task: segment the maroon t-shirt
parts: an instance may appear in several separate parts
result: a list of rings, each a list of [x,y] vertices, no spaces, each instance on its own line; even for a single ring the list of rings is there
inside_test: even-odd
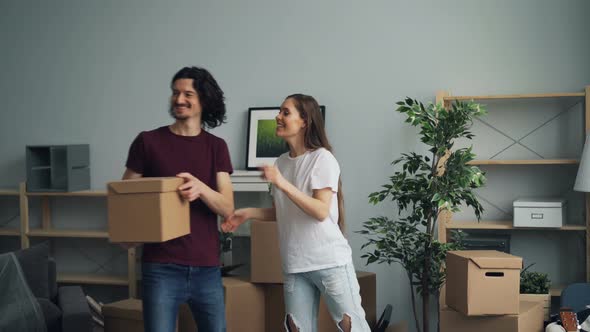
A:
[[[188,172],[213,189],[217,190],[216,176],[218,172],[226,172],[231,174],[233,171],[227,146],[224,140],[203,130],[196,136],[182,136],[174,134],[167,125],[154,130],[141,132],[130,146],[126,167],[146,177],[162,177],[173,176],[182,172]],[[190,212],[191,234],[161,243],[145,243],[143,249],[143,262],[173,263],[194,266],[219,266],[219,236],[216,215],[202,200],[198,199],[190,203]]]

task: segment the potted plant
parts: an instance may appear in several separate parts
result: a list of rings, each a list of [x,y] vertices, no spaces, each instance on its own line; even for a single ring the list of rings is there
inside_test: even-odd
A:
[[[405,153],[392,163],[397,169],[380,191],[369,195],[370,203],[376,204],[386,199],[394,201],[398,208],[397,215],[391,219],[383,216],[371,218],[363,224],[363,229],[358,232],[367,236],[367,240],[362,249],[370,246],[374,249],[361,256],[367,259],[367,263],[399,263],[405,268],[411,288],[413,313],[417,331],[429,332],[429,303],[431,294],[438,297],[439,291],[445,280],[444,263],[447,251],[460,249],[458,243],[441,243],[435,239],[436,222],[442,213],[459,211],[459,206],[463,204],[473,208],[478,221],[483,210],[472,190],[483,185],[485,181],[485,177],[478,167],[467,164],[475,158],[471,148],[452,149],[457,138],[471,139],[474,135],[469,131],[473,118],[486,113],[478,104],[471,102],[455,102],[448,111],[442,104],[430,104],[426,106],[414,99],[408,98],[397,103],[397,111],[407,116],[406,122],[420,129],[420,140],[429,147],[429,156],[412,153]],[[422,330],[419,323],[414,292],[422,297]]]
[[[521,271],[520,276],[520,299],[527,301],[543,302],[545,311],[546,318],[549,318],[551,298],[549,291],[551,283],[550,279],[547,273],[528,271],[529,268],[535,264],[533,263]]]

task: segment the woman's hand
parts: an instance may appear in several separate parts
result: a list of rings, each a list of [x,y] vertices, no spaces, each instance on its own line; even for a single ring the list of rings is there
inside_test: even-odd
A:
[[[250,218],[247,212],[247,209],[239,209],[234,211],[234,213],[225,219],[221,226],[222,231],[227,233],[230,232],[234,232],[239,226],[245,222]]]
[[[276,166],[270,165],[265,165],[263,166],[258,169],[262,171],[261,177],[265,180],[273,184],[279,188],[281,188],[282,182],[283,184],[284,179],[282,175]]]
[[[176,175],[176,176],[184,179],[185,183],[181,185],[178,189],[182,197],[187,200],[191,202],[199,198],[203,191],[205,184],[191,174],[186,172],[184,172]]]

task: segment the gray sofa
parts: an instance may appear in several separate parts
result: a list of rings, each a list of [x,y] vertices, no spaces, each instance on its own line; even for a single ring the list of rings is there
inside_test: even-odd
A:
[[[92,332],[93,328],[93,322],[89,307],[82,289],[80,286],[64,286],[58,287],[56,276],[56,264],[54,260],[49,258],[49,244],[46,242],[26,249],[13,252],[18,260],[28,285],[39,304],[43,313],[48,332]]]

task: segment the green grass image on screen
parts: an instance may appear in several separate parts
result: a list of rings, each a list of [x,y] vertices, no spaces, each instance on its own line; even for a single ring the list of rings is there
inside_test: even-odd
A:
[[[284,141],[275,135],[276,129],[276,122],[273,118],[269,120],[258,120],[257,126],[256,149],[256,158],[272,158],[277,157],[288,150],[288,149]]]

